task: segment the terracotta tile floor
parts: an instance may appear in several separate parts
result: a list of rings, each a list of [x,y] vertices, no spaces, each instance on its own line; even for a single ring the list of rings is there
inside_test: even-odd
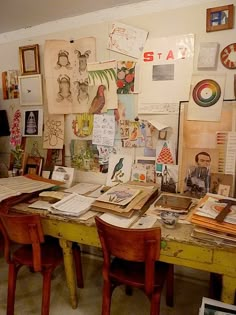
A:
[[[79,297],[79,306],[75,311],[70,307],[68,291],[66,284],[64,271],[63,267],[57,268],[52,281],[51,296],[50,315],[70,315],[74,314],[81,315],[101,315],[102,285],[102,276],[101,274],[102,260],[88,255],[83,255],[83,269],[85,284],[85,289],[78,289]],[[163,295],[161,309],[161,315],[197,315],[199,307],[201,303],[202,296],[206,296],[208,291],[207,284],[207,275],[198,271],[190,271],[190,277],[186,278],[178,274],[175,279],[175,304],[174,308],[165,307],[165,299]],[[27,268],[22,268],[18,276],[15,307],[15,315],[40,315],[41,303],[41,292],[42,278],[40,274],[31,274]],[[114,291],[112,303],[112,310],[111,315],[149,315],[149,302],[144,294],[140,291],[134,290],[133,296],[126,296],[123,287],[119,287]],[[7,278],[7,266],[3,258],[0,258],[0,315],[6,315]],[[177,268],[178,273],[186,274],[186,270]],[[195,278],[202,278],[202,280],[194,281],[191,278],[192,273]]]

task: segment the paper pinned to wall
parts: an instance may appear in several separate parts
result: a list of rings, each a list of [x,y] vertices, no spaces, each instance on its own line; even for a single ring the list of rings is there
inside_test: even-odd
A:
[[[195,75],[192,79],[192,86],[188,108],[187,118],[188,120],[211,121],[220,121],[224,95],[225,75],[213,75],[207,76],[199,75]]]
[[[162,115],[171,114],[178,114],[179,112],[179,104],[177,103],[149,103],[144,100],[140,102],[139,103],[138,110],[139,114],[164,114]]]
[[[94,122],[92,143],[98,145],[108,146],[112,146],[114,145],[115,131],[115,118],[114,116],[105,114],[101,115],[96,115],[95,113],[94,118]]]
[[[142,80],[142,90],[139,99],[139,113],[150,113],[157,112],[154,106],[144,108],[150,104],[175,104],[179,102],[179,100],[185,100],[189,98],[189,92],[193,67],[194,45],[194,34],[187,34],[183,35],[169,37],[148,39],[146,43],[141,64]]]
[[[108,186],[112,186],[116,185],[120,183],[125,183],[129,181],[130,179],[133,160],[132,156],[128,155],[125,155],[111,154],[109,158],[109,165],[106,184]]]
[[[45,115],[44,118],[44,125],[43,144],[43,148],[46,149],[61,149],[63,148],[64,140],[64,115]]]
[[[100,86],[104,86],[105,88],[105,100],[106,108],[109,109],[116,109],[118,105],[117,92],[117,64],[116,60],[113,60],[109,61],[94,63],[89,63],[88,65],[89,79],[89,86],[95,86],[99,87]],[[93,112],[89,110],[90,113],[99,113],[93,111]],[[92,104],[90,107],[91,108]]]
[[[145,42],[147,38],[148,34],[148,32],[144,30],[133,27],[122,23],[116,22],[112,24],[112,28],[109,34],[108,46],[106,47],[110,50],[116,51],[116,52],[133,57],[138,59],[141,55],[144,48]]]

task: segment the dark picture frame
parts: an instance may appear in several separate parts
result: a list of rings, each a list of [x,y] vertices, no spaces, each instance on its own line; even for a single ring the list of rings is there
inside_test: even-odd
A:
[[[26,162],[24,174],[37,175],[41,176],[43,168],[44,159],[43,157],[29,156],[28,157]]]
[[[21,74],[24,75],[40,74],[40,68],[39,49],[39,45],[37,44],[33,45],[31,45],[19,47],[19,52],[20,64]]]
[[[219,6],[220,7],[209,8],[207,9],[206,20],[206,31],[208,32],[224,30],[231,29],[233,28],[234,18],[234,6],[232,3],[231,5]]]

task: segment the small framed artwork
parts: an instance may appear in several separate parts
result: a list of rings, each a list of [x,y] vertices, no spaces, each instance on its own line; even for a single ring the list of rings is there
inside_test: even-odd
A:
[[[207,9],[206,22],[206,31],[208,32],[224,30],[233,28],[234,14],[234,5],[232,5],[234,4],[217,7]]]
[[[23,120],[22,127],[23,125],[22,135],[25,136],[42,136],[43,118],[43,110],[41,109],[32,109],[28,110],[24,110],[23,113]]]
[[[39,49],[39,45],[37,44],[33,45],[31,45],[20,47],[19,48],[20,66],[22,75],[26,75],[39,74],[40,72],[40,68]]]
[[[18,79],[19,83],[20,103],[22,105],[42,105],[43,103],[42,83],[42,79],[41,75],[31,75],[29,76],[19,76]]]
[[[30,156],[27,159],[25,169],[25,174],[38,175],[40,176],[42,173],[44,159],[42,157]]]

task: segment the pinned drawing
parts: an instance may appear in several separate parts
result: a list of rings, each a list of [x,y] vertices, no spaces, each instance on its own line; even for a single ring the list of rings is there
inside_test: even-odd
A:
[[[48,110],[50,114],[61,114],[80,113],[84,112],[84,106],[88,104],[89,99],[88,86],[88,79],[87,62],[95,62],[96,56],[96,39],[92,37],[88,38],[84,38],[77,40],[72,43],[64,40],[52,40],[46,41],[45,48],[45,75],[47,88]]]
[[[63,148],[64,138],[64,115],[49,115],[45,117],[44,124],[44,128],[43,147],[45,149],[61,149]]]
[[[43,112],[42,110],[34,109],[36,110],[31,109],[33,110],[27,110],[23,111],[23,136],[42,136],[43,116]]]
[[[130,94],[134,92],[135,71],[136,62],[130,61],[119,61],[117,64],[117,93],[120,94]]]
[[[139,121],[121,120],[120,121],[120,133],[122,141],[122,146],[125,147],[141,147],[145,145],[144,137],[141,131],[141,126]]]
[[[156,163],[163,164],[175,164],[175,154],[174,149],[172,145],[169,141],[159,141],[156,148]]]
[[[74,135],[75,135],[78,137],[87,137],[91,135],[92,134],[93,126],[93,116],[92,114],[84,113],[82,114],[77,114],[75,118],[72,122],[72,127]]]
[[[131,156],[125,155],[122,156],[113,154],[109,156],[109,163],[107,179],[106,185],[109,186],[113,186],[119,183],[124,183],[130,180],[132,165],[133,160]]]
[[[101,86],[105,87],[106,91],[106,105],[107,109],[113,109],[117,108],[117,83],[116,85],[117,79],[117,65],[116,61],[107,61],[109,62],[105,62],[88,64],[89,84],[91,86]]]
[[[189,120],[212,121],[220,121],[223,102],[224,93],[225,75],[209,76],[206,78],[202,76],[193,76],[192,83],[192,90],[190,96],[190,102],[189,100],[187,119]]]
[[[147,31],[141,29],[135,28],[131,26],[116,22],[117,23],[113,23],[112,28],[109,34],[108,47],[108,49],[115,51],[119,53],[127,55],[138,59],[140,56],[144,48],[144,45],[148,35]]]

